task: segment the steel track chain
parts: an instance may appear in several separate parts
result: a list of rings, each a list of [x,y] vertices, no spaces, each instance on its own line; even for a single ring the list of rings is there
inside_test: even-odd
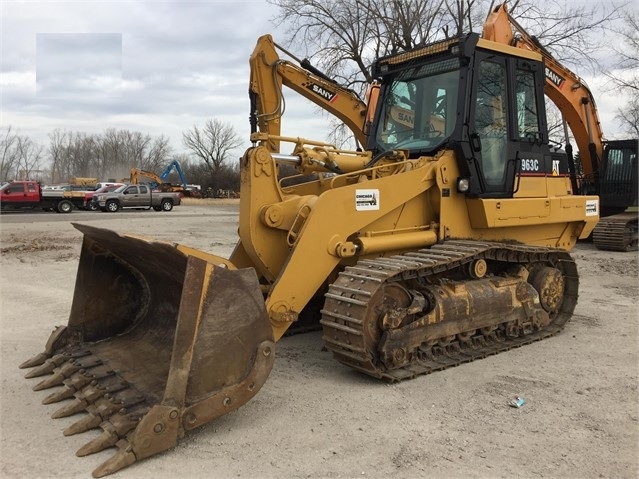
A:
[[[324,343],[338,361],[366,374],[393,382],[412,378],[492,355],[555,335],[562,329],[571,316],[577,301],[578,287],[578,276],[575,262],[566,251],[549,248],[484,242],[455,240],[436,245],[431,248],[389,257],[361,260],[355,265],[346,268],[328,289],[321,321]],[[388,370],[376,358],[375,351],[369,351],[365,342],[365,329],[378,327],[365,322],[369,303],[385,284],[417,278],[424,280],[435,275],[450,274],[477,259],[491,260],[513,264],[544,263],[560,269],[565,279],[564,296],[561,309],[546,328],[524,335],[508,337],[498,331],[483,335],[479,332],[467,341],[454,341],[445,346],[421,347],[419,356],[409,364],[398,369]]]
[[[637,213],[621,213],[612,216],[601,218],[594,230],[592,236],[595,245],[599,250],[620,251],[626,252],[636,250],[638,246],[637,235]]]

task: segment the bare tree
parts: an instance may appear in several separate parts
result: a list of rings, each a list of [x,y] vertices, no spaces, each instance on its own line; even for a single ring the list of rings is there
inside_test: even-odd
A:
[[[16,133],[12,132],[12,127],[10,126],[3,128],[2,136],[0,138],[0,180],[6,180],[13,179],[16,173],[16,167],[18,163],[19,154],[17,146],[19,137]]]
[[[526,0],[517,0],[510,5],[510,10],[513,15],[530,33],[535,35],[540,42],[558,61],[581,71],[587,69],[591,72],[595,72],[599,64],[599,52],[603,50],[607,38],[606,34],[611,25],[620,20],[623,10],[628,7],[628,3],[600,1],[585,2],[578,4],[556,0],[546,0],[542,2]]]
[[[618,110],[617,118],[626,132],[639,138],[639,17],[636,12],[629,11],[624,16],[624,28],[618,32],[623,41],[613,46],[617,59],[617,63],[612,71],[607,71],[606,75],[619,92],[627,98],[625,105]]]
[[[170,145],[170,141],[168,137],[162,135],[152,139],[145,150],[140,164],[140,168],[150,171],[157,171],[165,168],[173,154],[173,150]]]
[[[196,124],[192,129],[183,132],[183,145],[190,150],[194,156],[204,162],[212,174],[218,172],[233,150],[239,147],[242,143],[242,141],[232,126],[217,119],[208,119],[205,124],[204,128],[200,129]]]
[[[49,134],[49,154],[51,161],[51,183],[61,182],[66,169],[65,162],[66,161],[70,135],[66,130],[56,129]]]
[[[18,176],[24,179],[41,179],[39,178],[32,178],[32,172],[40,167],[40,163],[44,155],[44,147],[36,143],[27,136],[18,136],[16,145],[18,157],[17,162],[17,172]]]
[[[345,85],[353,88],[370,82],[369,69],[375,58],[408,50],[441,39],[481,30],[487,14],[499,3],[492,0],[267,0],[280,9],[274,20],[279,26],[283,26],[286,33],[284,40],[288,45],[301,45],[321,69]],[[532,0],[516,0],[509,3],[509,12],[525,27],[535,34],[544,46],[563,62],[592,65],[594,52],[598,50],[604,37],[600,35],[598,41],[593,39],[592,33],[603,33],[608,24],[619,17],[622,5],[601,1],[582,6],[556,0],[547,0],[542,3]]]
[[[499,2],[491,0],[267,0],[280,9],[274,20],[286,32],[282,42],[291,48],[308,50],[303,52],[322,70],[337,81],[362,95],[371,79],[369,71],[374,60],[381,56],[404,51],[441,39],[481,30],[486,16]],[[598,59],[593,53],[601,48],[606,27],[618,17],[623,6],[602,0],[582,5],[556,0],[515,0],[508,3],[510,13],[561,62],[570,65],[585,65],[594,71]],[[333,126],[331,141],[343,144],[342,131],[337,122],[331,118]]]

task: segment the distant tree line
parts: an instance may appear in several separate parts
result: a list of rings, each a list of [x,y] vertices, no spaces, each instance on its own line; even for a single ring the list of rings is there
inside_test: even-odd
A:
[[[0,180],[5,181],[15,179],[33,179],[48,184],[60,184],[68,182],[72,177],[96,178],[100,181],[123,181],[129,178],[131,169],[136,168],[161,175],[173,160],[178,161],[189,184],[199,184],[203,189],[239,191],[239,160],[233,157],[233,151],[242,144],[233,127],[211,118],[202,129],[197,126],[183,132],[183,142],[189,153],[176,154],[166,135],[154,136],[131,130],[110,128],[99,134],[57,129],[50,133],[48,149],[15,131],[12,126],[0,128]],[[181,181],[174,169],[166,181],[177,184]]]

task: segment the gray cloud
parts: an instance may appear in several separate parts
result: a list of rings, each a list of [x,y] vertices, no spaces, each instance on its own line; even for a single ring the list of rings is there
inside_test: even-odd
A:
[[[4,2],[1,23],[2,40],[0,54],[2,77],[0,105],[2,126],[11,126],[48,146],[47,135],[56,128],[100,134],[107,128],[125,128],[155,135],[166,134],[177,151],[182,151],[181,132],[212,117],[232,124],[242,138],[249,139],[248,59],[258,37],[265,33],[272,33],[277,42],[281,37],[269,21],[275,12],[264,0],[246,1],[168,1]],[[321,140],[327,138],[327,119],[314,106],[293,92],[285,91],[287,108],[283,123],[283,134]],[[42,52],[48,48],[58,55],[57,59]]]
[[[3,4],[2,31],[2,121],[46,144],[48,134],[54,127],[95,133],[111,127],[133,129],[154,134],[166,134],[171,138],[174,148],[181,151],[181,132],[212,117],[232,122],[238,133],[248,139],[248,58],[258,36],[271,30],[268,20],[273,8],[263,1],[131,2],[43,2],[9,3]]]
[[[122,35],[115,33],[38,33],[36,37],[36,91],[38,96],[51,97],[116,96],[121,93],[122,75]]]

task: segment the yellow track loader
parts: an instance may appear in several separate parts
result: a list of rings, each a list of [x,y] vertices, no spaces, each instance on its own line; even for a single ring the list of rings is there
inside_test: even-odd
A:
[[[43,402],[64,402],[53,417],[86,413],[63,432],[68,435],[99,428],[101,434],[77,451],[82,456],[114,446],[115,454],[92,473],[99,478],[173,446],[183,434],[241,406],[259,391],[273,366],[277,340],[304,319],[312,318],[322,327],[324,343],[338,361],[371,376],[391,382],[408,379],[539,340],[559,332],[572,314],[578,299],[578,272],[568,250],[592,232],[599,218],[599,197],[574,194],[568,162],[550,148],[543,100],[548,66],[543,54],[500,41],[485,30],[484,35],[469,34],[377,60],[371,70],[376,80],[366,102],[316,71],[279,59],[269,36],[261,38],[251,58],[250,94],[254,144],[241,158],[239,240],[230,258],[226,259],[180,245],[159,242],[77,224],[84,237],[69,323],[53,332],[43,352],[20,366],[31,368],[27,377],[46,376],[34,389],[56,388]],[[329,144],[280,136],[282,86],[291,87],[346,122],[364,148],[349,152]],[[281,165],[297,168],[298,176],[283,177]],[[586,90],[564,87],[588,100]],[[291,143],[290,150],[283,154],[281,145]]]

